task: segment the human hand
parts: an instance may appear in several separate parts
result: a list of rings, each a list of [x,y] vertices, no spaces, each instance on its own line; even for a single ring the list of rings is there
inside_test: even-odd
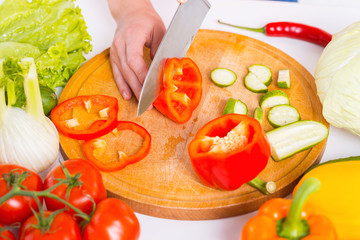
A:
[[[110,48],[110,60],[115,81],[122,96],[125,100],[130,99],[133,92],[137,99],[139,99],[143,83],[145,79],[148,70],[143,57],[143,50],[144,46],[150,48],[150,52],[151,58],[153,58],[166,30],[161,18],[157,14],[148,0],[129,0],[115,1],[109,0],[109,5],[114,18],[117,23],[117,27],[113,42]]]

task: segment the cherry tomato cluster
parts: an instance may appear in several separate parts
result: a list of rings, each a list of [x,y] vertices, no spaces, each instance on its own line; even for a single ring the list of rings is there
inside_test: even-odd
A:
[[[17,223],[21,224],[18,240],[34,240],[56,239],[89,240],[95,239],[110,240],[135,240],[139,238],[140,232],[140,226],[137,218],[132,209],[120,199],[108,198],[99,170],[85,159],[72,159],[66,161],[50,170],[43,183],[40,176],[36,173],[23,167],[15,165],[0,165],[0,240],[17,239],[7,226],[11,226]],[[46,210],[42,207],[45,201]]]

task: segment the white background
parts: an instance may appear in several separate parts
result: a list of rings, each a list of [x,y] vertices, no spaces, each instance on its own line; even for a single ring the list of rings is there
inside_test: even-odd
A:
[[[284,21],[299,22],[319,27],[331,33],[335,33],[352,23],[359,20],[360,0],[299,0],[299,3],[293,3],[269,1],[221,0],[208,0],[213,5],[201,28],[228,31],[250,36],[270,44],[282,50],[299,62],[312,74],[322,51],[321,47],[294,39],[267,37],[259,33],[254,33],[217,24],[217,19],[236,24],[254,27],[263,27],[267,22]],[[240,234],[243,226],[256,212],[244,215],[225,219],[202,221],[182,221],[157,218],[140,214],[137,214],[141,227],[141,240],[228,240],[239,239]],[[116,26],[109,12],[106,0],[77,0],[87,23],[89,31],[93,38],[93,52],[88,55],[88,59],[99,53],[110,46]],[[345,131],[331,126],[326,148],[322,161],[351,156],[360,155],[360,138]],[[167,27],[178,5],[176,0],[152,0],[154,6],[162,18]]]

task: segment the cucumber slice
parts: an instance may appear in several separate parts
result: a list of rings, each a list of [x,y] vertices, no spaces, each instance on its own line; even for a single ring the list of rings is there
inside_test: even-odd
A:
[[[290,73],[288,69],[280,69],[278,73],[278,79],[277,84],[278,82],[278,87],[281,88],[289,89],[291,85],[290,77]]]
[[[268,86],[271,84],[272,78],[272,73],[271,69],[264,65],[259,64],[255,64],[250,66],[249,65],[248,70],[253,73],[254,73],[261,82],[267,86]]]
[[[261,97],[260,102],[260,106],[262,109],[267,108],[273,107],[277,105],[285,104],[289,104],[290,102],[288,97],[286,93],[280,90],[273,90],[269,92],[268,92]]]
[[[248,109],[245,103],[244,103],[240,100],[232,98],[231,98],[228,100],[223,112],[223,115],[231,113],[243,114],[246,115],[248,111]]]
[[[246,75],[244,82],[246,88],[251,91],[255,93],[265,93],[268,91],[268,87],[263,83],[257,79],[257,77],[254,73],[250,72]]]
[[[244,83],[246,88],[253,92],[258,93],[263,93],[268,91],[267,86],[269,86],[272,80],[272,73],[270,69],[264,65],[256,64],[248,67],[249,72],[245,78],[245,82]]]
[[[254,118],[257,119],[261,124],[263,120],[263,110],[261,108],[257,107],[256,107],[254,111]]]
[[[286,125],[287,124],[295,122],[300,120],[300,115],[297,109],[294,107],[290,105],[286,104],[281,104],[283,105],[279,105],[275,106],[269,110],[268,115],[268,120],[271,125],[275,128]]]
[[[297,153],[312,147],[327,138],[329,131],[327,127],[321,123],[316,121],[306,120],[302,120],[277,128],[266,133],[272,149],[272,158],[276,161],[280,161],[289,157]]]
[[[230,86],[236,82],[237,76],[232,70],[225,68],[215,68],[215,69],[211,71],[211,79],[217,86],[221,87],[225,87]]]

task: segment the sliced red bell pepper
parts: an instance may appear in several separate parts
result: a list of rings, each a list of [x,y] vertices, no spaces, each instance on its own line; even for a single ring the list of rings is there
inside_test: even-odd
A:
[[[118,102],[117,98],[109,96],[103,95],[91,95],[87,96],[79,96],[66,100],[55,107],[51,112],[51,119],[54,124],[58,130],[60,132],[64,135],[71,138],[81,140],[86,140],[96,138],[101,136],[113,130],[117,125],[118,106]],[[95,127],[84,129],[76,129],[72,127],[68,126],[67,121],[62,119],[62,116],[68,111],[81,106],[85,108],[87,104],[97,105],[101,106],[108,111],[106,115],[107,120],[102,124]]]
[[[103,161],[95,156],[94,152],[97,147],[97,144],[99,144],[99,138],[95,139],[91,139],[86,141],[82,144],[82,149],[86,159],[92,162],[102,171],[108,172],[113,171],[117,171],[122,169],[128,165],[135,163],[139,161],[145,157],[149,153],[151,144],[151,137],[148,131],[144,128],[137,124],[133,122],[127,121],[117,121],[117,127],[112,131],[130,130],[140,135],[143,139],[143,143],[140,149],[134,154],[129,156],[122,152],[119,154],[119,158],[114,161],[108,162]],[[95,122],[91,125],[89,129],[96,128],[104,123],[104,121],[100,120]],[[113,146],[105,151],[115,151],[119,152],[119,149],[113,149],[112,150]],[[105,145],[102,147],[106,147],[106,142],[107,141],[103,140]],[[114,138],[116,135],[112,133],[107,134],[113,134]]]
[[[264,132],[259,122],[255,119],[246,115],[234,114],[227,114],[209,122],[200,129],[188,146],[189,155],[194,169],[197,175],[204,185],[215,187],[226,190],[234,190],[238,188],[243,184],[255,178],[266,166],[271,153],[270,145]]]
[[[192,114],[193,110],[197,107],[200,102],[202,93],[202,77],[199,69],[195,63],[189,58],[184,58],[180,59],[174,58],[170,58],[166,60],[163,72],[163,87],[157,99],[154,101],[153,106],[159,111],[167,117],[172,120],[179,123],[183,123],[189,120]]]

